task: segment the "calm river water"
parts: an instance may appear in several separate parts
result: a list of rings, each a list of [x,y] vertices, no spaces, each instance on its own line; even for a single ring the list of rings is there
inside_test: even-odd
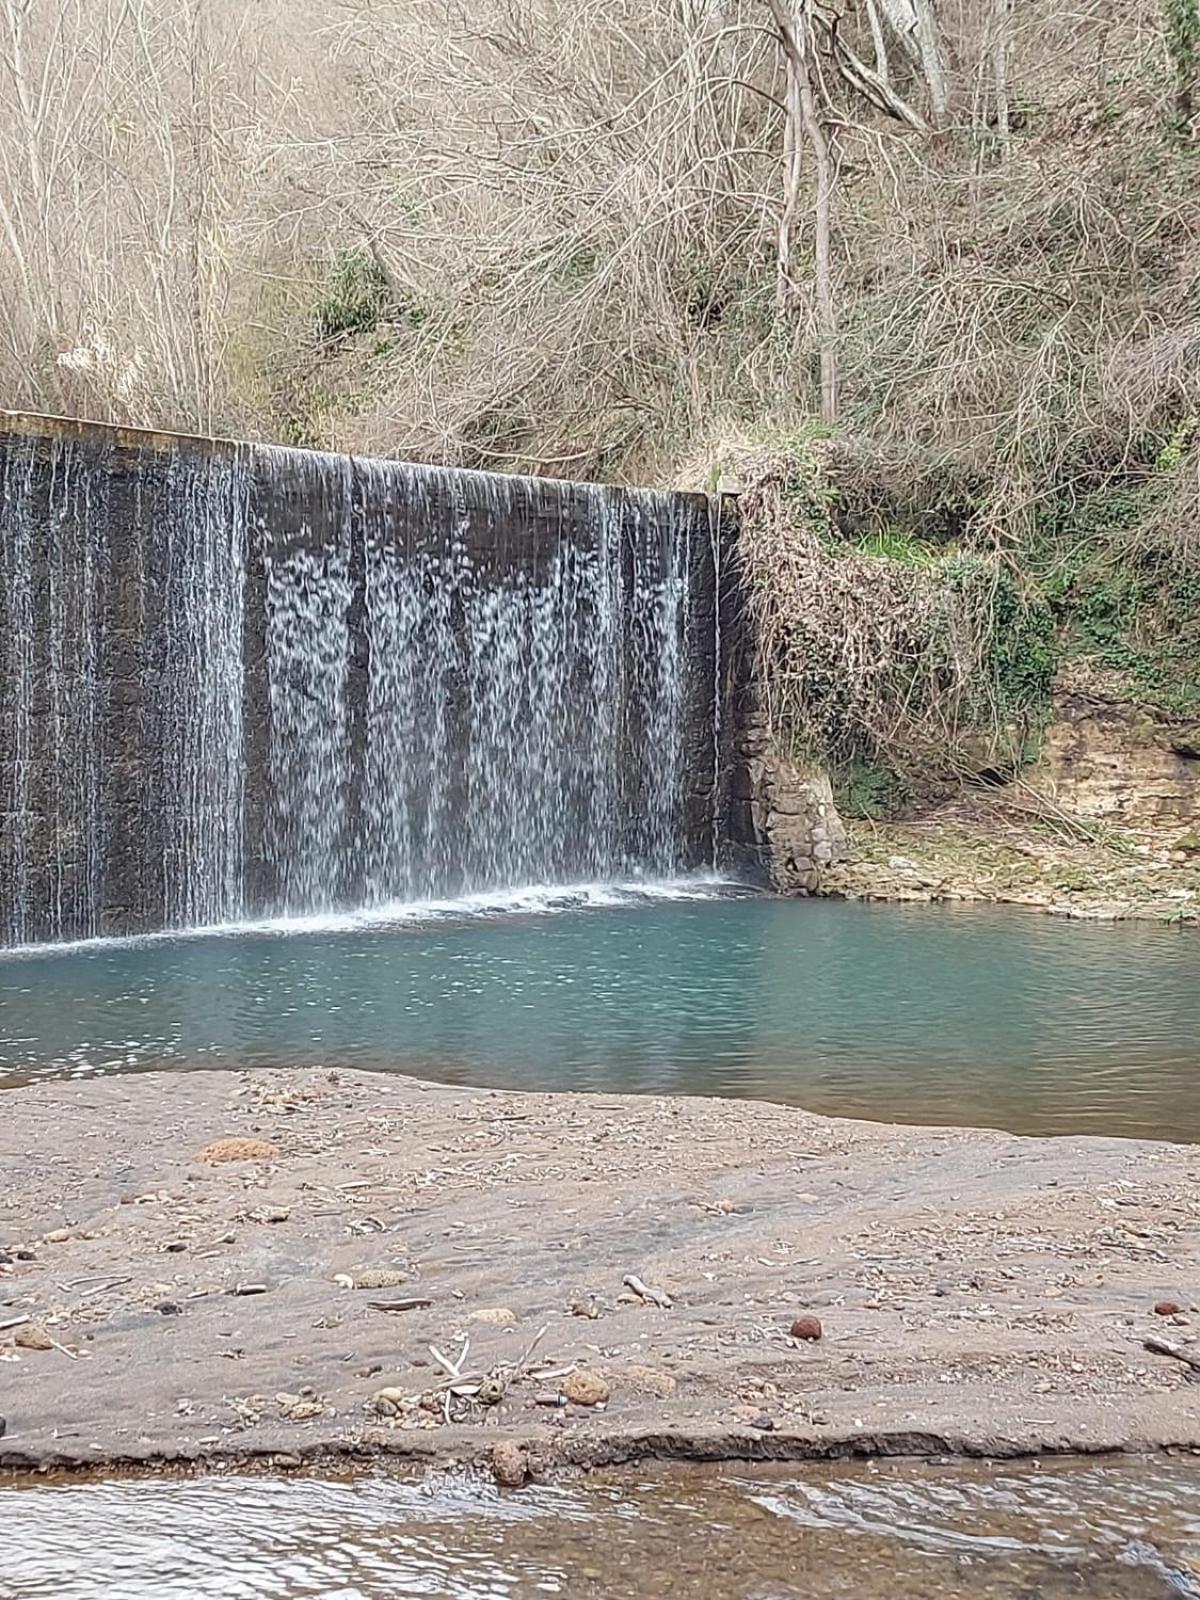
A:
[[[523,1088],[689,1093],[766,1097],[827,1113],[916,1122],[998,1125],[1026,1133],[1104,1133],[1200,1140],[1200,936],[1151,923],[1097,927],[1009,909],[904,907],[725,896],[706,886],[679,885],[653,894],[543,892],[493,905],[426,907],[393,920],[333,919],[317,925],[11,954],[0,959],[0,1086],[34,1078],[146,1069],[302,1063],[402,1070],[443,1081]]]
[[[908,1464],[830,1468],[658,1472],[506,1494],[466,1484],[421,1488],[378,1477],[289,1481],[234,1477],[0,1488],[0,1600],[526,1600],[557,1596],[604,1600],[1062,1600],[1197,1600],[1200,1586],[1200,1465],[1186,1460],[1149,1463],[997,1468]]]

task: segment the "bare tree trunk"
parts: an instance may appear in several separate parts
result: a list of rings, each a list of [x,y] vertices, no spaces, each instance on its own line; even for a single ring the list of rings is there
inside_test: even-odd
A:
[[[884,85],[890,87],[890,74],[886,43],[876,0],[865,0],[873,46],[877,74]]]
[[[996,132],[1001,161],[1007,160],[1010,150],[1011,128],[1007,68],[1010,0],[993,0],[991,23],[990,52],[994,95]]]
[[[196,425],[202,433],[211,430],[213,411],[213,389],[210,338],[209,255],[215,134],[212,99],[212,62],[208,34],[207,0],[193,0],[188,55],[192,142],[193,190],[190,198],[189,269],[191,297],[191,337]]]
[[[948,113],[948,96],[938,26],[931,0],[880,0],[881,9],[893,33],[914,64],[919,66],[927,88],[934,127],[944,126]]]
[[[917,22],[917,39],[921,62],[930,98],[931,119],[935,127],[944,127],[948,114],[948,97],[939,34],[931,0],[914,0]]]
[[[816,181],[814,232],[816,309],[820,359],[821,417],[826,426],[836,422],[838,409],[837,326],[836,303],[833,285],[832,243],[833,165],[828,135],[817,98],[812,67],[812,27],[807,0],[801,0],[801,10],[794,14],[783,0],[768,0],[779,32],[789,71],[789,92],[793,82],[803,134],[813,152]]]
[[[794,308],[797,298],[797,290],[792,267],[792,250],[796,220],[799,210],[803,155],[803,125],[798,82],[791,60],[785,55],[786,86],[784,100],[786,110],[783,145],[784,201],[779,221],[777,267],[777,303],[781,312],[789,312]]]
[[[29,223],[23,226],[24,240],[20,242],[12,213],[5,207],[5,230],[25,278],[26,294],[52,343],[58,340],[61,319],[57,282],[57,259],[52,246],[50,228],[52,213],[50,185],[43,159],[40,108],[33,80],[33,70],[26,53],[26,24],[31,14],[31,0],[0,0],[0,19],[4,24],[4,34],[0,36],[0,62],[11,84],[19,117],[30,203],[25,212],[34,216],[36,230],[31,239]]]

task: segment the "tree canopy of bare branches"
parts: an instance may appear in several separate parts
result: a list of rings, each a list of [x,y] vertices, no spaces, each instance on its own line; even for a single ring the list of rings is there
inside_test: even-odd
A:
[[[807,419],[989,475],[996,522],[1007,526],[1068,463],[1128,455],[1148,433],[1172,437],[1196,410],[1198,203],[1188,164],[1188,0],[1086,0],[1069,10],[1046,0],[672,0],[260,0],[0,0],[0,375],[6,404],[572,476],[671,480],[725,431]],[[1196,454],[1186,426],[1178,479],[1187,506]]]

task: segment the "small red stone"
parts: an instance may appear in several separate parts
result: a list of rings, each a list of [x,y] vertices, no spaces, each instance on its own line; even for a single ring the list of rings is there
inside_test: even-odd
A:
[[[1177,1302],[1170,1300],[1162,1300],[1155,1304],[1154,1309],[1155,1314],[1164,1317],[1173,1316],[1179,1314],[1182,1308]]]
[[[815,1342],[821,1340],[823,1336],[823,1330],[820,1320],[812,1315],[803,1315],[794,1321],[790,1330],[791,1337],[802,1340]]]

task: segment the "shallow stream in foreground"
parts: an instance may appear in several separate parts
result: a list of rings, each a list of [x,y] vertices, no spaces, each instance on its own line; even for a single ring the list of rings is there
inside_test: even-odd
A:
[[[81,1483],[31,1489],[0,1485],[0,1600],[515,1600],[560,1596],[721,1600],[1066,1600],[1153,1600],[1157,1597],[1200,1597],[1200,1462],[1170,1461],[997,1466],[894,1464],[834,1467],[657,1471],[505,1494],[470,1485],[417,1487],[384,1478],[279,1480],[231,1477]]]
[[[42,1077],[172,1068],[301,1064],[400,1070],[443,1082],[525,1089],[707,1094],[772,1099],[828,1114],[921,1123],[996,1126],[1031,1134],[1090,1133],[1200,1140],[1200,936],[1160,924],[1088,925],[1005,908],[866,905],[731,895],[699,882],[649,889],[544,890],[399,912],[184,938],[106,943],[0,957],[0,1087]]]

